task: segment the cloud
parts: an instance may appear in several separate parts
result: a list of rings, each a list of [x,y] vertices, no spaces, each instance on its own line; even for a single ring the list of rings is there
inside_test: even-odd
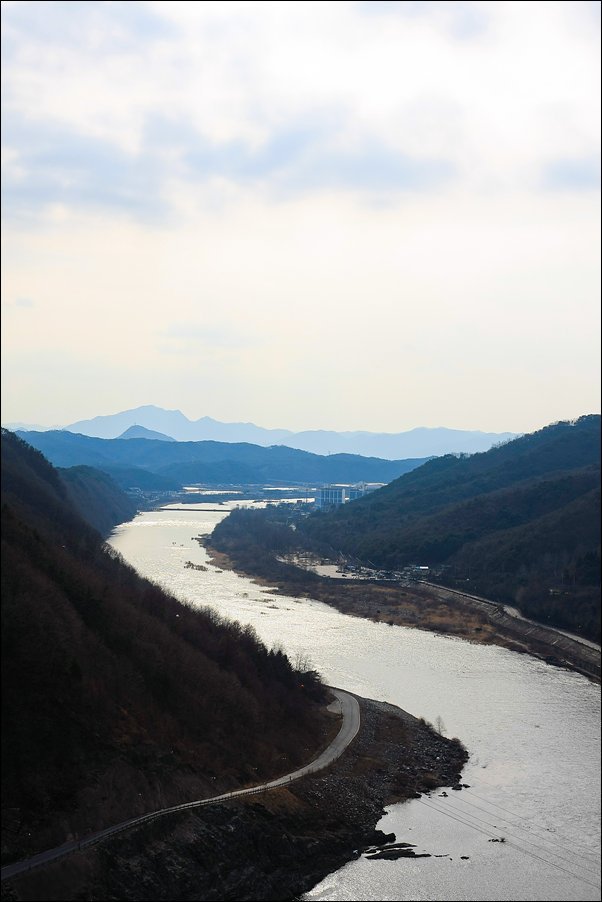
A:
[[[140,155],[128,154],[108,141],[92,137],[53,123],[29,121],[15,114],[6,114],[3,128],[18,146],[3,169],[3,215],[6,219],[35,217],[44,211],[57,205],[75,209],[109,209],[151,220],[168,213],[160,192],[168,164],[152,148]]]
[[[159,334],[165,340],[162,344],[162,350],[167,353],[196,353],[201,349],[212,352],[219,351],[238,351],[248,348],[255,347],[263,343],[260,337],[253,328],[240,329],[231,323],[217,324],[204,324],[192,321],[186,322],[174,322]]]
[[[367,0],[367,2],[359,2],[357,5],[361,12],[368,15],[396,15],[406,17],[427,17],[435,22],[437,26],[441,28],[456,39],[470,39],[480,36],[487,28],[491,21],[491,17],[483,3],[473,2],[451,2],[428,0]]]
[[[3,218],[30,218],[56,206],[75,209],[109,210],[152,221],[169,216],[170,208],[166,193],[166,184],[177,179],[202,187],[218,177],[243,185],[259,185],[275,195],[306,190],[332,189],[371,193],[428,190],[448,183],[454,175],[454,164],[444,159],[420,158],[374,142],[347,148],[329,142],[324,124],[301,126],[273,134],[265,144],[254,148],[242,141],[216,145],[199,135],[184,122],[153,115],[144,132],[144,152],[129,154],[106,140],[91,137],[53,124],[29,122],[14,115],[6,117],[5,128],[20,149],[10,154],[3,172]]]
[[[405,197],[402,203],[383,209],[356,204],[351,195],[300,195],[276,205],[250,191],[241,193],[229,210],[209,216],[201,202],[184,222],[151,229],[138,222],[83,215],[52,229],[10,229],[5,236],[5,277],[7,298],[36,298],[35,329],[28,311],[15,311],[2,336],[6,419],[65,423],[97,412],[153,403],[226,419],[248,419],[265,424],[388,430],[440,424],[525,430],[536,415],[538,424],[597,407],[599,380],[598,212],[586,192],[540,192],[531,197],[457,197],[455,205],[439,192]]]
[[[253,186],[276,201],[294,191],[347,191],[363,201],[406,191],[457,190],[470,191],[533,190],[532,173],[550,167],[549,180],[563,181],[562,173],[554,175],[554,160],[586,159],[598,151],[597,45],[588,4],[413,3],[170,3],[9,3],[4,14],[4,127],[8,151],[5,173],[5,209],[8,215],[36,217],[51,207],[109,209],[151,222],[169,214],[169,181],[197,187],[219,178],[227,192],[228,185]],[[583,190],[588,182],[574,178],[573,189]],[[563,186],[572,187],[568,173]]]
[[[599,190],[601,181],[600,155],[593,155],[583,158],[561,159],[550,162],[544,167],[541,179],[542,187],[549,190],[584,191]]]
[[[14,300],[2,299],[2,308],[6,311],[14,310],[16,308],[25,310],[32,309],[37,305],[34,300],[28,297],[16,297]]]
[[[28,2],[3,3],[6,13],[3,30],[4,51],[13,58],[19,55],[23,34],[27,34],[29,41],[96,53],[100,51],[122,51],[138,45],[141,40],[163,40],[173,32],[165,18],[157,15],[146,4],[138,2],[114,2],[95,3],[85,0],[35,0]]]
[[[450,161],[415,157],[374,142],[346,148],[330,145],[325,127],[293,129],[274,134],[262,147],[250,148],[240,141],[218,147],[197,142],[197,146],[185,156],[194,174],[206,177],[220,175],[238,182],[261,182],[269,180],[275,189],[316,189],[323,188],[368,191],[389,189],[391,192],[428,189],[448,181],[453,173],[454,168]]]
[[[574,414],[594,405],[599,367],[598,216],[595,174],[599,150],[599,43],[592,5],[570,2],[480,3],[232,2],[3,3],[3,163],[6,320],[3,362],[10,381],[2,387],[14,420],[71,421],[90,412],[152,402],[202,413],[199,386],[208,387],[216,417],[307,424],[396,430],[429,421],[518,430],[562,416],[557,399],[574,397]],[[35,310],[19,309],[15,300],[35,299]],[[67,411],[75,390],[84,409]],[[65,410],[39,411],[60,401]]]

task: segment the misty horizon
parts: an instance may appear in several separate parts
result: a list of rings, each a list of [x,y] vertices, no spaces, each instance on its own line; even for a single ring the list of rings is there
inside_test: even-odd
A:
[[[3,189],[2,420],[63,425],[95,413],[136,407],[143,401],[213,414],[221,421],[258,423],[270,428],[396,431],[423,426],[523,433],[600,409],[599,230],[599,5],[587,3],[173,3],[24,3],[3,3]]]

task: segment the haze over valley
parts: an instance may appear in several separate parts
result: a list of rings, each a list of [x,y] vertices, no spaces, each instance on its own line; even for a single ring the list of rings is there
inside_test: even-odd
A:
[[[10,902],[155,899],[167,902],[334,902],[418,899],[428,902],[598,902],[600,895],[601,478],[600,473],[600,4],[576,0],[434,2],[123,0],[2,0],[2,21],[2,471],[2,898]]]
[[[308,430],[296,433],[285,429],[265,429],[250,423],[223,423],[206,416],[192,422],[178,410],[166,410],[150,405],[110,415],[99,416],[60,427],[70,432],[104,438],[157,438],[165,440],[190,441],[246,442],[263,446],[282,445],[319,454],[344,453],[391,459],[432,456],[447,453],[471,453],[486,450],[493,444],[515,438],[514,432],[488,433],[479,431],[420,427],[400,433],[375,433],[360,431],[339,433],[331,430]],[[40,427],[26,424],[5,424],[10,428],[26,431],[40,431]],[[58,427],[41,427],[45,431]]]

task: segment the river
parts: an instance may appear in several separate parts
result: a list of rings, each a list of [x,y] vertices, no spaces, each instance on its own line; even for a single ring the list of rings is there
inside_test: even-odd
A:
[[[266,645],[280,644],[294,661],[297,654],[307,656],[329,684],[394,704],[440,725],[445,735],[461,737],[471,756],[462,776],[469,788],[442,796],[440,790],[412,802],[390,806],[378,827],[434,857],[390,862],[360,858],[332,874],[304,896],[305,900],[523,900],[596,900],[600,898],[600,688],[578,674],[549,666],[529,656],[409,628],[391,626],[345,615],[321,603],[277,595],[232,572],[211,566],[204,548],[193,538],[210,533],[233,505],[225,504],[222,510],[168,510],[143,513],[115,530],[109,542],[141,573],[180,597],[252,625]],[[207,567],[206,572],[184,567],[187,561]]]

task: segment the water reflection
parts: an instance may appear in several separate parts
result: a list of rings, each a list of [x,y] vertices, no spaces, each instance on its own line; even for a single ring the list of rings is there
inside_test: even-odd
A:
[[[117,529],[110,542],[141,572],[192,603],[213,606],[223,614],[253,625],[267,645],[281,643],[291,657],[304,652],[329,682],[365,696],[389,701],[433,722],[441,716],[448,735],[461,736],[471,755],[463,777],[471,789],[441,797],[437,793],[412,803],[392,806],[380,827],[432,854],[446,856],[396,862],[359,860],[334,873],[308,894],[305,899],[354,900],[584,900],[599,899],[600,689],[581,676],[500,648],[473,645],[461,640],[346,616],[319,602],[282,597],[235,574],[210,565],[205,550],[194,538],[209,533],[228,511],[187,511],[147,512]],[[209,568],[204,572],[185,568],[186,560]],[[505,842],[489,842],[503,835]]]

